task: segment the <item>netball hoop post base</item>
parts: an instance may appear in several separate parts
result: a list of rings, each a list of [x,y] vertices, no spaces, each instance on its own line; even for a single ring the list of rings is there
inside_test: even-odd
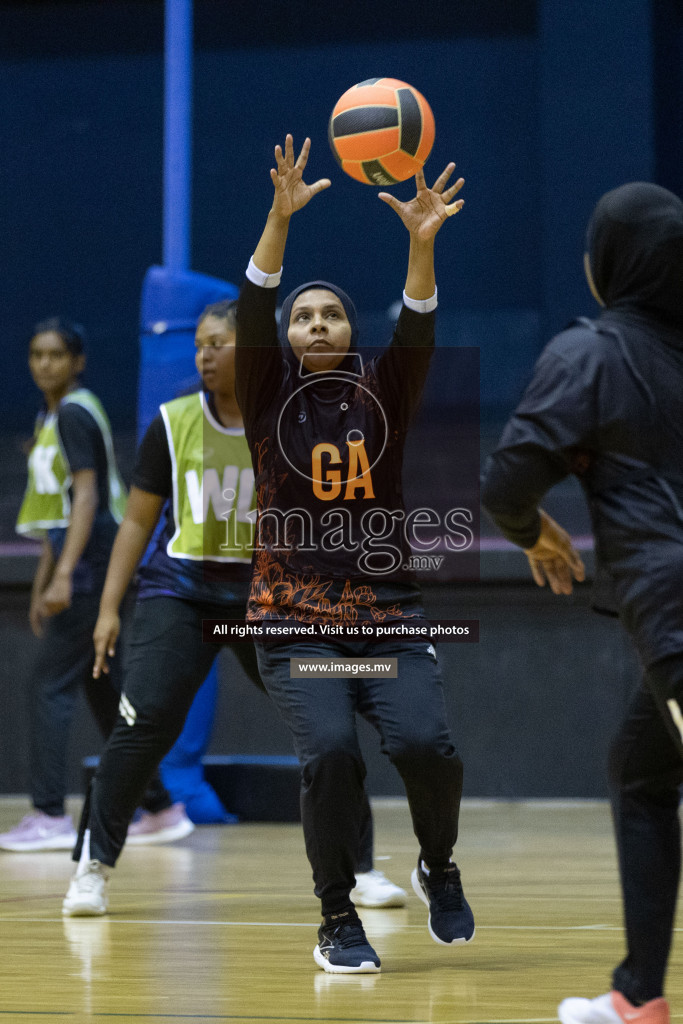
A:
[[[279,822],[297,822],[301,820],[299,799],[300,781],[300,769],[297,759],[292,756],[264,755],[207,755],[202,760],[205,778],[213,788],[226,809],[244,821]],[[99,757],[85,757],[82,762],[86,792],[99,762]]]

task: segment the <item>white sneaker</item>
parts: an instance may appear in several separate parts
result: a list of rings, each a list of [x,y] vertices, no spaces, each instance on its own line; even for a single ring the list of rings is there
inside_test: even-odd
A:
[[[370,908],[379,908],[402,907],[406,905],[407,895],[405,891],[390,881],[381,871],[374,869],[368,872],[356,873],[356,885],[349,896],[355,905]]]
[[[669,1006],[667,1001],[662,997],[650,1001],[640,1006],[634,1006],[619,992],[613,991],[590,1000],[586,998],[577,997],[565,999],[558,1007],[558,1015],[562,1024],[669,1024]]]
[[[62,913],[67,916],[99,916],[105,914],[108,908],[107,881],[108,877],[108,872],[104,865],[96,860],[91,860],[78,868],[71,880],[68,890],[63,902]]]

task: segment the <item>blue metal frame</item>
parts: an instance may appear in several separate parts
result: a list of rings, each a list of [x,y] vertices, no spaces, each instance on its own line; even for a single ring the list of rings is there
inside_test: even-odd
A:
[[[190,263],[191,228],[192,96],[193,0],[165,0],[165,80],[163,210],[163,265],[172,271],[189,269]]]

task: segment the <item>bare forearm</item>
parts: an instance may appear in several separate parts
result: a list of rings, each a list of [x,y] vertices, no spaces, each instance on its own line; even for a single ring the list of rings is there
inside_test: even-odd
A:
[[[425,300],[430,298],[435,294],[436,286],[434,264],[434,238],[421,240],[411,233],[408,266],[405,287],[406,294],[409,298],[417,300]]]
[[[282,268],[289,227],[290,218],[280,215],[271,209],[262,234],[253,256],[254,263],[258,269],[267,274],[276,274]]]
[[[63,548],[54,570],[54,576],[71,576],[89,541],[97,509],[97,493],[93,490],[88,489],[74,493],[70,520]]]
[[[37,598],[45,589],[48,585],[53,574],[55,563],[51,547],[47,540],[43,542],[43,547],[41,552],[33,581],[31,595],[32,599]]]
[[[124,518],[116,537],[112,550],[100,603],[100,612],[118,610],[136,569],[148,543],[152,532],[148,527],[128,518]]]
[[[408,202],[401,202],[389,193],[380,192],[377,196],[397,213],[410,235],[410,247],[405,292],[408,297],[417,301],[426,301],[434,296],[436,288],[434,269],[434,239],[445,221],[461,209],[464,200],[452,201],[464,183],[464,179],[460,178],[451,187],[445,187],[456,165],[450,162],[439,176],[431,189],[427,187],[422,169],[416,175],[416,196]]]

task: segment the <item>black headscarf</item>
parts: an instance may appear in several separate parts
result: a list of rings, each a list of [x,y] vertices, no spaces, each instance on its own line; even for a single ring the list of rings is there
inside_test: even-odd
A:
[[[285,299],[281,308],[281,315],[278,327],[278,337],[286,359],[292,365],[296,367],[296,372],[308,373],[305,368],[299,366],[299,361],[293,351],[288,339],[288,332],[292,307],[296,299],[302,292],[312,289],[323,289],[334,293],[341,302],[351,327],[351,337],[348,351],[341,363],[334,372],[343,371],[358,374],[359,370],[359,360],[352,355],[357,351],[358,335],[358,326],[356,309],[350,297],[340,287],[325,281],[317,280],[302,284],[292,291]]]
[[[683,332],[683,202],[676,195],[657,185],[643,182],[635,182],[623,185],[603,195],[596,205],[588,225],[586,243],[593,278],[597,291],[608,309],[646,313]]]

